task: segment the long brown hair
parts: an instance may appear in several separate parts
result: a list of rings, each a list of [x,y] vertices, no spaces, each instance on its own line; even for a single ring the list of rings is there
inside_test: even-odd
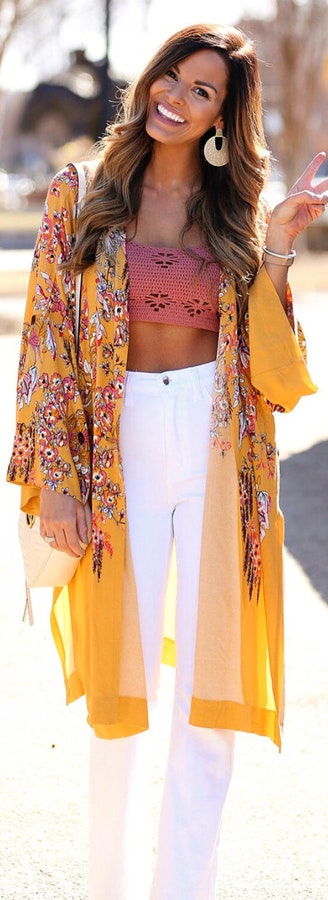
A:
[[[94,261],[98,239],[103,230],[126,227],[137,215],[141,199],[144,172],[151,158],[153,141],[145,130],[150,88],[153,82],[170,68],[197,51],[211,48],[222,56],[228,71],[227,93],[221,112],[225,125],[225,134],[229,143],[229,164],[219,169],[210,165],[202,157],[203,178],[201,187],[190,199],[187,205],[185,224],[180,236],[182,244],[185,232],[196,222],[218,262],[232,273],[235,279],[240,317],[244,315],[247,303],[248,290],[261,262],[263,237],[263,216],[261,212],[261,193],[267,179],[269,164],[269,156],[263,132],[261,94],[258,61],[252,42],[241,31],[234,28],[200,24],[185,28],[170,37],[155,54],[135,83],[129,86],[122,97],[122,108],[115,122],[108,126],[99,149],[99,161],[90,189],[78,218],[77,239],[69,264],[73,271],[82,271]]]

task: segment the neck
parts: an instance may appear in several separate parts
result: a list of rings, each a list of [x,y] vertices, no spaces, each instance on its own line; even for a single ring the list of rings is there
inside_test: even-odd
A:
[[[169,147],[155,143],[151,159],[145,173],[144,186],[160,191],[168,191],[176,193],[189,193],[195,189],[196,185],[201,183],[202,174],[198,146],[196,155],[194,148],[184,147]]]

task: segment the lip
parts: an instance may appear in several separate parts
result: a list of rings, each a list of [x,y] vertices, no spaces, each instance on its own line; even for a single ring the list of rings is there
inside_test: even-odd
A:
[[[173,126],[180,126],[186,124],[185,118],[179,114],[167,104],[160,101],[156,101],[155,104],[155,112],[156,116],[160,119],[160,121]],[[160,107],[166,110],[169,115],[166,115],[161,112]]]

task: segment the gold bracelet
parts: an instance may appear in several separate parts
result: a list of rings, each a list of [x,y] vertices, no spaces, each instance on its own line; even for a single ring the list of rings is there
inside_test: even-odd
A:
[[[289,267],[293,264],[296,256],[296,250],[292,250],[287,254],[281,254],[271,250],[270,251],[265,245],[263,248],[263,257],[267,256],[270,258],[266,261],[272,264],[280,266]]]

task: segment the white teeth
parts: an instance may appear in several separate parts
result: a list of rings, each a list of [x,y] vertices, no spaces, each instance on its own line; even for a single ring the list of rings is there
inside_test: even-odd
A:
[[[185,121],[184,119],[176,114],[173,113],[160,104],[158,104],[157,108],[160,114],[169,119],[176,122],[183,124]]]

